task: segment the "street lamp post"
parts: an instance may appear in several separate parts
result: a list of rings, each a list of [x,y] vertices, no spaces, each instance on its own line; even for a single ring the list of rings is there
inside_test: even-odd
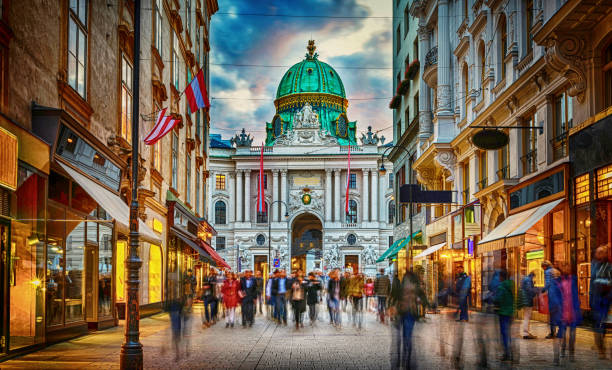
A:
[[[270,273],[271,269],[270,270],[271,264],[271,221],[269,211],[268,214],[268,245],[268,273]],[[288,209],[287,203],[281,200],[276,200],[271,203],[269,207],[272,208],[274,204],[278,203],[282,203],[285,207],[285,215],[284,213],[285,218],[288,218],[289,216],[287,209]]]
[[[411,201],[409,204],[409,234],[410,240],[409,244],[408,267],[412,266],[411,253],[412,255],[413,233],[413,215],[412,204],[413,206],[412,199],[412,186],[410,189],[410,197]],[[385,156],[388,156],[388,152],[394,148],[398,148],[404,150],[409,157],[411,154],[404,146],[395,145],[387,148],[383,153],[381,157],[381,165],[379,169],[379,174],[384,177],[386,173],[386,169],[384,163]],[[398,181],[396,178],[396,182]],[[396,214],[398,213],[396,210]]]
[[[142,345],[139,341],[139,272],[142,262],[138,254],[139,242],[139,220],[138,216],[139,210],[138,198],[139,140],[139,79],[140,45],[140,20],[141,4],[140,0],[135,0],[134,13],[134,57],[132,89],[133,94],[132,117],[132,137],[131,170],[132,189],[129,218],[129,249],[126,261],[127,273],[127,307],[125,327],[125,338],[120,355],[120,369],[143,369],[143,354]]]

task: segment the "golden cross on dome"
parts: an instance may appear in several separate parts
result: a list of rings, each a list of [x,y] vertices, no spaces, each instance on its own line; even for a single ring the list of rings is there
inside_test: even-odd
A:
[[[314,55],[316,48],[315,44],[315,40],[309,40],[308,42],[307,49],[310,57],[311,59]]]

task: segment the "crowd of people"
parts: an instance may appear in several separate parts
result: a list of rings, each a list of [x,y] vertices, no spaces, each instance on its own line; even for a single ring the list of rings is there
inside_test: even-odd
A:
[[[242,327],[252,327],[258,314],[280,326],[287,326],[290,321],[296,331],[304,328],[307,313],[308,325],[315,326],[326,319],[319,316],[319,307],[326,307],[329,317],[329,324],[338,330],[342,328],[343,314],[357,331],[364,328],[364,311],[374,312],[378,323],[392,327],[392,366],[409,368],[413,360],[413,331],[416,323],[424,320],[426,312],[439,313],[439,306],[456,305],[453,327],[445,327],[444,315],[439,321],[440,354],[444,356],[446,341],[442,337],[452,330],[455,340],[451,357],[454,367],[460,367],[465,323],[476,321],[473,326],[480,365],[486,367],[488,359],[489,328],[496,326],[501,350],[500,361],[517,362],[519,358],[517,339],[532,340],[538,338],[531,333],[530,322],[534,312],[548,315],[550,331],[546,339],[552,339],[553,362],[558,365],[562,357],[574,362],[577,326],[583,323],[578,291],[577,277],[573,274],[569,265],[556,266],[545,260],[541,266],[544,271],[544,287],[535,285],[535,270],[520,278],[520,284],[516,289],[514,279],[503,269],[496,270],[483,297],[482,311],[475,316],[469,312],[472,290],[471,278],[459,265],[454,276],[454,283],[439,292],[433,302],[428,301],[423,282],[418,274],[408,269],[400,280],[397,274],[387,275],[382,268],[375,277],[348,270],[333,269],[327,275],[318,270],[306,274],[299,269],[288,275],[284,269],[276,269],[265,280],[260,271],[247,270],[239,274],[230,271],[220,272],[211,269],[198,288],[193,273],[189,270],[183,280],[184,298],[167,303],[176,344],[180,339],[178,333],[188,333],[190,311],[194,301],[202,301],[201,319],[203,328],[208,328],[224,318],[226,328],[235,328],[236,312],[239,307]],[[600,358],[605,358],[605,336],[607,316],[612,300],[612,265],[609,261],[606,246],[596,250],[591,266],[590,285],[590,320],[593,324],[596,348]],[[515,328],[514,322],[518,310],[522,310],[522,322]]]

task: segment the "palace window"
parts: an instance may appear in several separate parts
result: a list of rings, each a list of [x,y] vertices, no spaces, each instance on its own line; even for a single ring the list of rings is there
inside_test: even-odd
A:
[[[463,119],[467,118],[468,107],[469,85],[469,76],[468,67],[466,63],[464,63],[462,68],[462,72],[463,94],[463,103],[464,101],[463,107],[464,105],[463,114]]]
[[[84,0],[71,0],[69,8],[68,35],[68,83],[81,97],[86,98],[87,49],[87,22],[88,1]]]
[[[499,21],[498,30],[499,37],[500,37],[498,45],[499,47],[499,57],[501,77],[503,81],[506,77],[506,65],[504,61],[507,49],[507,35],[506,18],[504,14],[502,14]]]
[[[162,37],[163,33],[162,22],[162,15],[163,3],[162,5],[163,0],[155,0],[155,8],[154,12],[155,22],[155,46],[161,58],[163,51],[163,46]]]
[[[160,141],[157,141],[152,147],[153,154],[152,159],[153,168],[157,170],[159,173],[161,170],[161,148]]]
[[[348,212],[346,216],[346,222],[349,223],[357,223],[357,203],[356,201],[351,199],[352,200],[349,200],[348,208]]]
[[[191,0],[186,0],[186,28],[189,34],[191,34],[192,15],[191,8]]]
[[[395,215],[395,204],[393,200],[389,202],[388,207],[388,222],[389,224],[393,224]]]
[[[191,155],[187,153],[186,158],[186,190],[185,188],[186,194],[186,202],[190,204],[191,202]]]
[[[267,190],[267,174],[263,174],[263,189],[266,190]],[[257,183],[259,187],[259,176],[257,176]]]
[[[125,55],[122,56],[121,99],[121,136],[131,144],[131,133],[132,127],[131,123],[132,113],[132,65],[127,59]]]
[[[405,124],[404,122],[404,127],[408,127],[410,123],[410,107],[411,106],[407,105],[404,114],[404,118]]]
[[[223,250],[226,248],[226,238],[222,236],[217,236],[216,239],[216,251]]]
[[[507,179],[509,178],[509,164],[508,160],[509,156],[509,146],[507,145],[498,150],[498,169],[497,173],[498,177],[498,180]]]
[[[199,135],[201,135],[201,114],[199,109],[195,112],[196,130],[196,136],[199,138],[203,138]]]
[[[531,29],[533,25],[533,8],[534,10],[533,0],[526,0],[525,3],[526,16],[525,19],[525,24],[526,46],[526,52],[527,54],[532,51],[533,45],[533,37],[531,33]]]
[[[267,202],[265,202],[265,207],[263,212],[257,212],[257,223],[268,223],[268,214],[269,206]]]
[[[356,183],[356,174],[354,173],[350,173],[349,186],[350,189],[355,189],[357,188]]]
[[[171,162],[172,166],[171,171],[172,181],[172,185],[176,190],[178,187],[178,136],[175,132],[172,135],[172,144],[171,148],[172,152],[171,157]]]
[[[419,108],[419,96],[418,91],[413,98],[413,104],[414,118],[415,120],[418,116]]]
[[[485,83],[486,73],[486,58],[484,42],[481,40],[478,53],[479,54],[480,72],[480,82],[482,86]],[[483,93],[479,94],[482,98],[483,94]]]
[[[226,213],[227,208],[225,202],[221,201],[217,201],[215,204],[215,224],[222,225],[227,224]]]
[[[177,91],[180,91],[179,62],[179,48],[178,37],[174,34],[173,38],[172,59],[172,81],[174,86]]]
[[[216,177],[215,182],[216,180],[216,190],[225,190],[226,178],[224,174],[217,174]]]
[[[394,185],[394,175],[393,173],[389,173],[388,176],[388,188],[392,189]]]

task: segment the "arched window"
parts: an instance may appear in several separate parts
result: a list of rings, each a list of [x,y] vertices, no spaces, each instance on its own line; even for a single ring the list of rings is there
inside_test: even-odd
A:
[[[346,216],[346,222],[349,223],[357,223],[357,203],[356,201],[351,199],[350,201],[349,199],[348,213]]]
[[[389,224],[393,224],[395,215],[395,205],[394,201],[390,201],[388,205],[388,222]]]
[[[215,224],[220,224],[222,225],[227,223],[226,210],[226,206],[225,202],[221,201],[217,201],[215,204]]]
[[[479,58],[480,78],[480,82],[481,86],[484,84],[486,75],[486,59],[484,42],[481,40],[479,47],[478,54]],[[483,97],[482,93],[480,96]]]
[[[257,212],[257,223],[268,223],[268,214],[269,206],[267,202],[265,204],[265,208],[263,212]]]
[[[463,118],[467,118],[468,107],[469,85],[469,76],[468,67],[466,63],[464,63],[462,69],[462,73],[463,95],[463,100],[464,104],[463,114]]]
[[[149,284],[148,282],[149,303],[161,302],[162,292],[162,257],[161,248],[156,245],[150,245],[149,253],[148,274]]]
[[[507,49],[507,35],[506,18],[504,14],[501,14],[499,21],[498,26],[497,34],[499,38],[498,41],[498,62],[500,70],[500,80],[506,79],[506,65],[504,61]]]

